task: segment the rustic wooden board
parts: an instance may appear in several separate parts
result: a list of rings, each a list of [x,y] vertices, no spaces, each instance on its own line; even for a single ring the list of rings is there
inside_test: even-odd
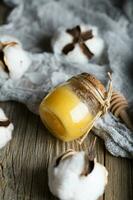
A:
[[[62,152],[69,148],[79,149],[79,145],[75,142],[68,143],[64,143],[54,138],[45,128],[42,124],[39,118],[28,111],[26,107],[17,103],[4,103],[0,105],[6,112],[6,113],[14,124],[15,128],[12,141],[3,149],[0,152],[0,200],[19,200],[23,199],[30,200],[42,200],[55,199],[50,193],[48,189],[47,182],[47,168],[52,159],[57,155]],[[96,149],[98,160],[102,163],[104,163],[104,148],[100,140],[98,138]],[[90,135],[81,148],[81,149],[88,149],[90,143],[94,137],[93,135]]]
[[[67,143],[63,143],[57,140],[52,136],[49,133],[42,124],[38,116],[36,116],[29,112],[26,107],[20,104],[11,102],[9,103],[1,103],[0,107],[4,108],[6,113],[14,124],[15,128],[12,141],[4,148],[0,152],[0,200],[19,200],[23,199],[28,200],[52,200],[56,199],[50,193],[48,189],[47,180],[47,168],[52,159],[61,152],[65,151],[66,149],[71,148],[79,149],[77,142]],[[133,193],[132,189],[133,183],[133,165],[132,161],[126,159],[116,158],[107,153],[104,148],[103,142],[99,138],[96,145],[96,152],[99,162],[104,163],[109,171],[109,183],[106,189],[106,193],[102,199],[107,200],[133,200]],[[83,146],[83,149],[88,149],[89,144],[94,137],[91,133]]]
[[[48,188],[47,181],[47,170],[48,166],[51,161],[55,156],[69,148],[74,148],[78,150],[80,148],[76,142],[68,143],[64,143],[57,140],[52,136],[49,133],[42,124],[38,116],[36,116],[29,112],[25,106],[18,103],[10,102],[6,103],[0,103],[0,107],[4,108],[6,113],[14,124],[15,128],[12,141],[4,148],[0,152],[0,200],[56,200],[56,198],[51,195]],[[99,200],[133,200],[133,161],[126,159],[116,158],[107,153],[102,142],[99,138],[96,145],[96,151],[97,157],[99,162],[103,163],[107,168],[109,172],[109,182],[104,196]],[[9,9],[8,10],[3,4],[0,8],[0,23],[2,23],[6,16]],[[88,138],[85,142],[82,148],[84,149],[88,149],[90,142],[94,137],[91,133]]]

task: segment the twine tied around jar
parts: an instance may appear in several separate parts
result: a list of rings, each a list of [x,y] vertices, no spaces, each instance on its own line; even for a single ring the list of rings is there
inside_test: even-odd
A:
[[[89,132],[92,128],[97,119],[99,119],[99,117],[107,113],[107,112],[110,107],[110,103],[112,95],[112,80],[110,72],[108,72],[109,81],[108,84],[108,91],[106,93],[105,97],[102,96],[96,88],[92,84],[88,82],[88,84],[86,86],[87,90],[88,88],[89,90],[100,104],[101,106],[100,110],[98,112],[94,118],[91,124],[88,125],[88,129],[86,133],[79,139],[77,141],[81,146],[82,144],[86,138]]]

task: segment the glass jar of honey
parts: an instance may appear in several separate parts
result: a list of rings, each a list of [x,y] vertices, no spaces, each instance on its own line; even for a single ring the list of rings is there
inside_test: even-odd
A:
[[[96,118],[97,114],[101,110],[102,102],[100,101],[104,100],[106,92],[105,88],[102,83],[93,76],[86,73],[84,73],[73,77],[63,84],[60,85],[53,89],[43,100],[40,105],[39,113],[43,123],[53,135],[60,139],[64,141],[70,141],[78,138],[82,136],[89,130],[92,128],[92,125]]]

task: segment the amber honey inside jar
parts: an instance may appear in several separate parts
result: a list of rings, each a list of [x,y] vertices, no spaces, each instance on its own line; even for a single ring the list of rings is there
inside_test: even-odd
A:
[[[61,85],[60,85],[50,92],[43,100],[40,106],[40,116],[44,124],[54,136],[64,141],[70,141],[78,138],[85,134],[88,130],[92,123],[96,115],[100,108],[100,104],[97,100],[94,95],[91,91],[91,87],[95,88],[98,93],[104,97],[105,89],[101,82],[97,80],[94,76],[84,73],[73,77],[65,83]]]

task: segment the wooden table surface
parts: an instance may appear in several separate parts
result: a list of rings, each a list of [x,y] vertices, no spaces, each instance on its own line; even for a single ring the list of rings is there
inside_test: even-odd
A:
[[[18,103],[10,102],[0,103],[0,107],[4,109],[7,115],[13,123],[15,128],[12,141],[4,148],[0,152],[0,200],[52,200],[57,199],[51,195],[48,189],[47,180],[47,168],[52,159],[58,154],[71,147],[77,149],[79,148],[76,142],[68,143],[64,143],[57,140],[51,136],[42,124],[38,116],[35,115],[28,111],[28,109],[23,105]],[[96,150],[97,158],[99,162],[105,165],[109,172],[109,181],[105,193],[100,200],[133,200],[133,161],[131,160],[119,158],[114,157],[107,152],[101,139],[97,139]],[[5,6],[1,5],[0,8],[0,23],[3,23],[4,19],[7,14],[8,10]],[[83,145],[83,149],[87,149],[90,143],[94,136],[91,133],[88,138]]]

